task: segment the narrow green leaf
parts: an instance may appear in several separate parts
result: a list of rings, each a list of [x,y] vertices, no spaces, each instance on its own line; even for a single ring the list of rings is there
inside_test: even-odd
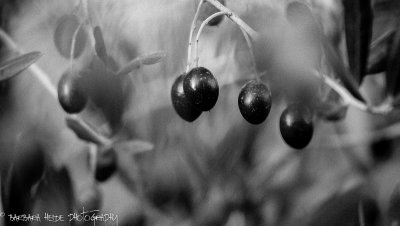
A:
[[[161,61],[166,56],[166,52],[164,51],[157,51],[159,52],[152,53],[141,57],[141,63],[144,65],[150,65],[155,64]]]
[[[106,64],[107,64],[108,60],[106,48],[104,40],[103,34],[99,26],[97,26],[93,29],[93,33],[95,41],[95,50],[98,57]]]
[[[86,123],[81,118],[73,116],[67,116],[66,119],[66,123],[69,128],[81,139],[90,142],[97,144],[102,145],[104,142],[101,137],[102,137],[99,133],[92,128]]]
[[[122,141],[114,143],[113,146],[116,151],[122,151],[132,153],[133,155],[142,153],[150,151],[154,149],[154,144],[151,143],[146,141],[138,140],[129,140],[127,141]]]
[[[26,69],[38,60],[42,55],[40,52],[32,52],[25,54],[0,64],[0,82],[11,78],[18,74]]]
[[[328,42],[326,38],[322,38],[322,43],[327,61],[334,73],[340,80],[343,84],[346,89],[356,98],[365,103],[365,99],[362,96],[358,89],[358,86],[356,81],[354,77],[352,77],[341,58],[338,51],[332,44],[333,43]]]
[[[346,39],[348,59],[349,61],[350,70],[356,81],[360,84],[363,78],[366,74],[367,65],[369,52],[369,45],[371,40],[372,32],[372,26],[373,16],[371,4],[371,0],[342,0],[343,6],[344,6],[345,28]]]
[[[399,77],[400,69],[400,57],[399,59],[400,53],[400,26],[398,26],[395,34],[389,48],[386,77],[386,85],[387,89],[386,90],[388,95],[393,97],[397,96],[398,93],[399,95],[400,87],[400,81]]]

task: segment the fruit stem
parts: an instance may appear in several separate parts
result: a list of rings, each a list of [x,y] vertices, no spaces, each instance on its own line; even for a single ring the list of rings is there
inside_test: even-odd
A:
[[[219,16],[225,15],[229,16],[228,13],[224,12],[217,12],[208,17],[207,19],[203,21],[197,33],[195,41],[196,41],[195,50],[195,63],[197,68],[198,66],[199,57],[198,54],[198,49],[199,39],[202,32],[204,28],[209,22],[210,21],[215,18]]]
[[[191,60],[192,48],[192,41],[193,35],[196,29],[196,25],[199,15],[199,14],[201,7],[205,0],[200,0],[199,4],[198,4],[196,12],[191,25],[190,30],[188,46],[187,63],[186,69],[186,73],[188,73],[190,69]]]
[[[28,68],[41,83],[45,88],[51,95],[52,96],[57,99],[57,90],[50,80],[48,75],[35,63]],[[18,53],[19,54],[23,54],[24,51],[20,48],[17,44],[4,30],[0,28],[0,38],[5,44],[7,46],[12,50]]]
[[[96,163],[98,152],[97,146],[94,144],[90,144],[88,145],[89,151],[89,162],[90,166],[89,166],[92,173],[95,173],[96,167]]]
[[[248,33],[241,27],[240,28],[245,38],[247,45],[248,46],[251,59],[253,71],[254,75],[256,80],[259,81],[261,80],[259,75],[258,75],[256,67],[256,63],[255,56],[253,48],[252,41]]]
[[[253,40],[258,40],[260,35],[247,24],[237,15],[218,1],[216,0],[204,0],[206,1],[213,5],[215,7],[222,12],[224,12],[229,16],[227,17],[239,26],[239,27],[243,28],[246,32],[248,34],[252,37]]]
[[[322,79],[324,83],[334,90],[336,92],[341,96],[345,104],[346,105],[350,105],[362,111],[367,112],[373,114],[377,114],[384,115],[389,113],[393,111],[393,107],[390,104],[386,103],[383,104],[378,106],[372,106],[368,104],[364,103],[357,99],[345,88],[333,79],[326,75],[314,69],[313,74],[316,76]]]
[[[72,70],[73,61],[75,53],[75,48],[77,35],[79,31],[82,26],[81,22],[74,32],[73,36],[72,37],[71,45],[70,56],[70,64]]]

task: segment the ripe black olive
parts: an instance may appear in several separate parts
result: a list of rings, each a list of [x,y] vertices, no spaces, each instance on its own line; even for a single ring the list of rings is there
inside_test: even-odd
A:
[[[88,97],[84,89],[83,83],[81,77],[75,72],[71,70],[67,70],[62,76],[58,84],[58,96],[59,102],[63,109],[68,113],[72,114],[81,112],[85,108],[88,98]]]
[[[304,106],[301,106],[297,104],[293,104],[286,108],[283,112],[280,118],[280,130],[282,137],[287,144],[292,147],[296,149],[302,149],[307,146],[310,142],[312,138],[313,134],[313,125],[312,118],[313,116],[311,110]]]
[[[183,119],[189,122],[193,122],[195,120],[201,115],[202,111],[198,109],[193,105],[190,102],[187,98],[184,92],[183,87],[183,82],[184,74],[181,74],[175,81],[172,86],[171,91],[171,98],[173,106],[178,115]]]
[[[203,67],[196,67],[191,70],[184,78],[183,85],[183,89],[185,94],[191,103],[197,108],[203,111],[208,111],[212,109],[215,105],[217,101],[219,94],[219,89],[218,82],[209,70]]]
[[[117,156],[115,151],[113,148],[109,148],[111,149],[108,149],[103,152],[99,153],[96,164],[95,177],[97,181],[102,182],[106,181],[109,178],[113,175],[117,168]]]
[[[254,124],[260,124],[266,119],[269,114],[271,108],[272,100],[271,96],[271,92],[268,86],[263,83],[259,81],[252,80],[245,84],[242,88],[239,95],[238,99],[238,103],[240,111],[242,115],[249,123]]]

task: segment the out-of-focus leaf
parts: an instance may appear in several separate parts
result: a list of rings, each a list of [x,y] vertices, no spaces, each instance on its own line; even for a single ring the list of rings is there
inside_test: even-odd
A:
[[[90,142],[97,144],[104,144],[104,140],[103,140],[101,135],[98,133],[80,118],[75,116],[67,116],[66,119],[66,123],[69,128],[81,139]]]
[[[300,29],[310,34],[311,35],[315,35],[319,36],[321,32],[321,25],[317,23],[317,21],[314,16],[309,6],[302,2],[297,1],[293,1],[288,4],[286,8],[286,16],[288,20],[295,28]]]
[[[359,205],[361,205],[364,214],[364,220],[365,226],[376,226],[381,225],[381,214],[378,206],[376,201],[372,198],[367,195],[360,188],[356,188],[348,191],[343,194],[337,195],[331,198],[321,205],[321,206],[313,215],[307,225],[310,226],[318,226],[322,225],[327,226],[334,226],[341,225],[343,226],[360,225],[359,212]]]
[[[141,65],[141,61],[140,58],[137,58],[131,61],[117,72],[117,76],[120,76],[128,74],[134,70],[139,69]]]
[[[393,38],[394,34],[394,30],[390,30],[378,37],[375,42],[371,44],[371,46],[369,54],[368,63],[367,74],[373,74],[380,73],[385,71],[387,66],[388,52],[388,48]]]
[[[166,56],[166,52],[164,51],[160,51],[158,52],[152,53],[141,57],[141,63],[144,65],[150,65],[155,64],[161,61]]]
[[[153,53],[142,56],[134,59],[128,63],[117,72],[117,76],[120,76],[128,74],[133,71],[140,68],[141,65],[150,65],[155,64],[159,62],[165,58],[166,54],[166,52],[164,51],[159,51],[154,53]]]
[[[99,26],[97,26],[93,29],[93,33],[95,41],[95,50],[98,57],[106,64],[107,64],[108,60],[106,48],[104,40],[103,34]]]
[[[389,96],[393,96],[393,97],[397,96],[398,93],[399,95],[400,87],[400,79],[399,75],[400,71],[400,57],[399,59],[400,53],[400,26],[398,26],[395,34],[394,35],[393,39],[389,48],[386,76],[386,90]]]
[[[362,96],[358,89],[358,86],[356,81],[354,77],[352,77],[350,73],[344,64],[337,49],[331,44],[333,43],[328,42],[326,38],[322,38],[322,43],[327,61],[329,65],[334,73],[334,75],[338,77],[343,84],[346,89],[356,98],[363,102],[365,102],[365,100]]]
[[[372,25],[373,15],[370,0],[342,0],[343,6],[344,6],[345,28],[347,51],[350,69],[355,79],[360,84],[362,80],[366,73],[367,64],[368,60],[369,46],[371,40],[372,32]]]
[[[74,54],[74,58],[79,57],[83,52],[86,46],[87,40],[87,33],[80,24],[79,20],[77,16],[72,14],[73,15],[66,15],[61,17],[57,22],[57,26],[54,33],[53,39],[56,47],[60,54],[64,57],[68,59],[70,58],[73,39],[75,32],[79,29],[75,39]]]
[[[11,78],[28,68],[31,65],[37,61],[42,55],[40,52],[32,52],[25,54],[0,64],[0,82]]]
[[[123,141],[117,142],[113,144],[114,149],[118,152],[119,151],[123,151],[128,152],[133,154],[133,155],[142,153],[150,151],[154,149],[154,144],[151,143],[146,141],[138,140],[130,140],[126,141]]]

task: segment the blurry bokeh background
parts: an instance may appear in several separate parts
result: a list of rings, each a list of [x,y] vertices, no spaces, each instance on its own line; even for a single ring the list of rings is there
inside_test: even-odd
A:
[[[256,44],[257,71],[266,73],[263,79],[272,89],[273,101],[271,113],[263,124],[256,126],[248,124],[240,114],[237,104],[237,97],[243,84],[237,80],[253,78],[254,72],[246,44],[239,28],[226,18],[218,27],[206,27],[200,39],[199,64],[208,68],[216,77],[220,86],[220,96],[214,109],[203,114],[193,123],[185,122],[175,112],[170,101],[170,90],[174,79],[185,71],[189,30],[196,6],[195,0],[120,0],[110,1],[88,0],[89,15],[92,25],[101,27],[108,52],[120,67],[136,57],[160,50],[166,51],[166,58],[160,63],[143,67],[131,73],[127,79],[101,80],[103,71],[94,61],[94,49],[89,43],[80,57],[72,63],[81,70],[92,66],[99,70],[88,78],[95,89],[102,89],[100,99],[80,115],[105,135],[148,141],[154,144],[154,151],[134,156],[130,153],[118,153],[118,172],[104,183],[96,183],[88,165],[89,151],[94,147],[79,139],[65,124],[65,114],[59,104],[28,71],[0,85],[0,166],[3,172],[8,170],[16,148],[22,139],[32,139],[39,142],[46,155],[46,160],[53,169],[66,168],[71,179],[72,199],[106,213],[118,213],[120,225],[361,225],[359,221],[360,203],[367,220],[365,225],[389,225],[397,213],[388,211],[392,194],[400,180],[400,159],[397,151],[400,132],[396,115],[380,116],[371,115],[350,107],[344,119],[337,122],[329,122],[317,118],[314,123],[314,136],[309,146],[303,150],[294,150],[285,144],[279,132],[279,116],[294,94],[303,91],[309,95],[320,95],[319,82],[311,75],[304,75],[302,68],[319,64],[318,46],[312,44],[287,23],[285,16],[286,0],[227,0],[226,5],[263,36],[262,41]],[[61,56],[54,45],[53,37],[59,17],[72,13],[79,2],[58,0],[4,1],[0,2],[1,28],[6,31],[24,52],[39,51],[44,54],[36,64],[45,71],[55,85],[71,64],[70,60]],[[339,0],[312,0],[306,2],[311,6],[326,35],[334,41],[346,62],[342,7]],[[381,0],[373,1],[375,12],[373,39],[383,33],[398,20],[399,8],[397,1]],[[34,203],[34,212],[60,210],[60,204],[69,202],[62,182],[55,181]],[[368,76],[361,85],[361,91],[373,104],[382,101],[384,92],[384,77],[380,74]],[[0,60],[11,59],[17,54],[0,42]],[[391,125],[391,132],[378,137],[377,133]],[[142,191],[137,190],[138,182]]]

